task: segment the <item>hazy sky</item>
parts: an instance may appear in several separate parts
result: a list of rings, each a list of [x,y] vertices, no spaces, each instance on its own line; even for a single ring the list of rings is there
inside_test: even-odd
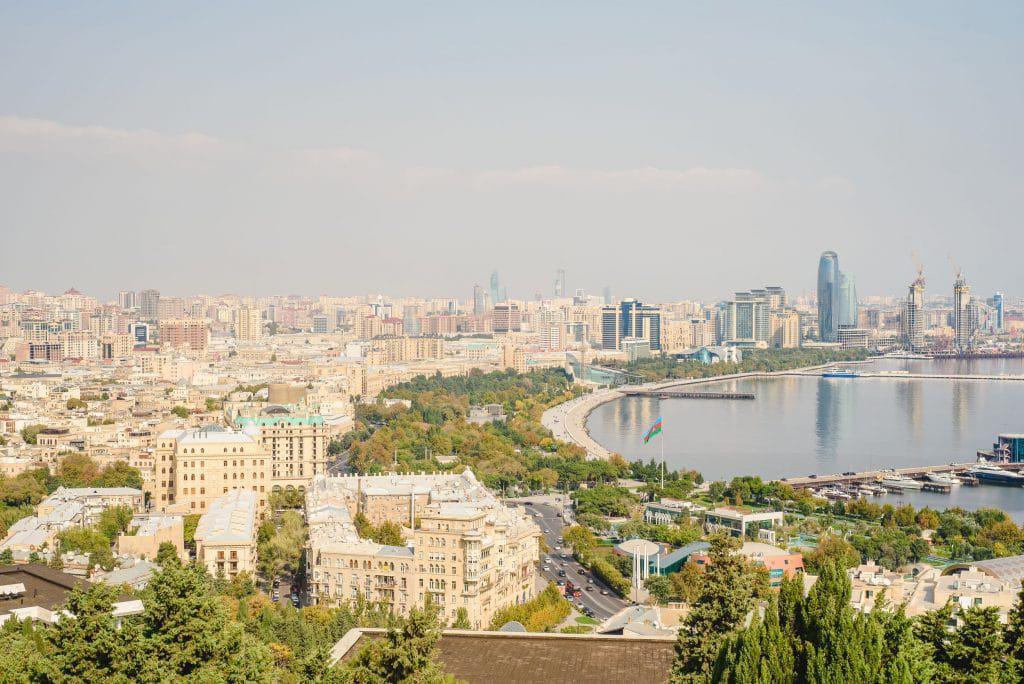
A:
[[[0,4],[0,285],[60,290],[73,286],[107,298],[119,289],[157,288],[169,293],[384,293],[464,296],[497,268],[513,297],[551,291],[555,268],[567,269],[567,286],[651,299],[726,297],[733,290],[778,283],[795,292],[813,288],[818,255],[827,248],[839,252],[840,266],[856,275],[860,295],[900,292],[914,276],[913,251],[919,252],[931,292],[952,289],[952,254],[978,293],[1024,294],[1024,232],[1020,220],[1024,190],[1024,3],[698,3],[359,3],[8,3]]]

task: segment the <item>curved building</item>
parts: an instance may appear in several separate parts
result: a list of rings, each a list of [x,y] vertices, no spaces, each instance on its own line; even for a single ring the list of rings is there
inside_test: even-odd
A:
[[[838,337],[839,311],[839,266],[837,253],[830,251],[824,251],[821,256],[819,262],[817,288],[819,339],[826,342],[836,342]]]

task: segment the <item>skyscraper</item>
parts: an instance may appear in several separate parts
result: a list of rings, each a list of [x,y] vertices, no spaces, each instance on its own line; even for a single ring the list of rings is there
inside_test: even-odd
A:
[[[838,304],[838,326],[856,327],[857,323],[858,306],[855,279],[853,275],[840,270],[839,277]]]
[[[136,293],[133,291],[120,291],[118,294],[118,306],[122,309],[128,310],[136,307]]]
[[[970,292],[970,287],[966,282],[959,270],[954,285],[954,338],[955,348],[959,351],[965,351],[971,346],[974,331],[972,323],[976,324],[977,316],[975,306],[972,311]]]
[[[1002,332],[1004,328],[1004,296],[1002,292],[996,292],[993,297],[993,306],[995,313],[995,332]]]
[[[830,342],[837,342],[838,332],[839,272],[838,255],[832,251],[824,251],[819,260],[817,288],[819,337],[821,341]]]
[[[160,292],[152,289],[141,291],[138,300],[140,311],[140,315],[143,320],[154,322],[158,320],[159,312]]]
[[[557,269],[554,285],[554,295],[557,299],[565,296],[565,269]]]
[[[605,306],[610,306],[613,302],[613,300],[610,286],[605,285],[603,289],[603,302]]]
[[[492,307],[503,300],[500,298],[499,283],[499,276],[496,270],[492,272],[490,279],[490,289],[491,305]]]
[[[919,271],[918,276],[908,289],[908,297],[903,303],[901,314],[901,339],[904,349],[911,352],[921,352],[927,350],[924,340],[924,289],[925,283],[923,272]]]
[[[483,288],[478,285],[474,285],[473,292],[473,314],[476,316],[481,316],[487,311],[487,302],[486,295]]]

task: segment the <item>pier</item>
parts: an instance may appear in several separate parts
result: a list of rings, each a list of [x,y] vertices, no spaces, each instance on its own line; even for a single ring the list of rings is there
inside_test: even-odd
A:
[[[909,467],[889,470],[876,470],[845,474],[824,475],[784,478],[780,480],[797,489],[833,485],[872,484],[893,472],[915,479],[922,477],[929,473],[939,473],[961,475],[978,462],[952,464]],[[999,462],[999,467],[1011,471],[1019,471],[1024,469],[1024,463],[1007,463]],[[943,491],[937,489],[933,491]]]
[[[1024,381],[1024,375],[1008,375],[1004,374],[990,375],[979,375],[969,374],[965,375],[949,374],[902,373],[890,371],[868,372],[856,370],[857,378],[906,380],[929,379],[954,380],[1015,381]],[[778,374],[783,375],[811,377],[822,377],[822,373],[817,371],[787,371]],[[849,365],[847,364],[835,364],[839,365]],[[852,380],[856,378],[848,378]]]
[[[691,399],[743,400],[754,400],[756,396],[752,393],[730,392],[696,392],[679,389],[631,388],[621,389],[622,394],[629,396],[656,397],[660,399],[678,398]]]

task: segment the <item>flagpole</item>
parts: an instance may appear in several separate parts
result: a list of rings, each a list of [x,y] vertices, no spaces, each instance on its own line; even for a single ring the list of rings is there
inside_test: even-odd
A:
[[[665,466],[664,445],[665,440],[663,426],[663,420],[662,423],[662,433],[661,435],[662,439],[660,440],[661,444],[660,443],[662,461],[661,478],[661,485],[662,491],[664,488]]]

